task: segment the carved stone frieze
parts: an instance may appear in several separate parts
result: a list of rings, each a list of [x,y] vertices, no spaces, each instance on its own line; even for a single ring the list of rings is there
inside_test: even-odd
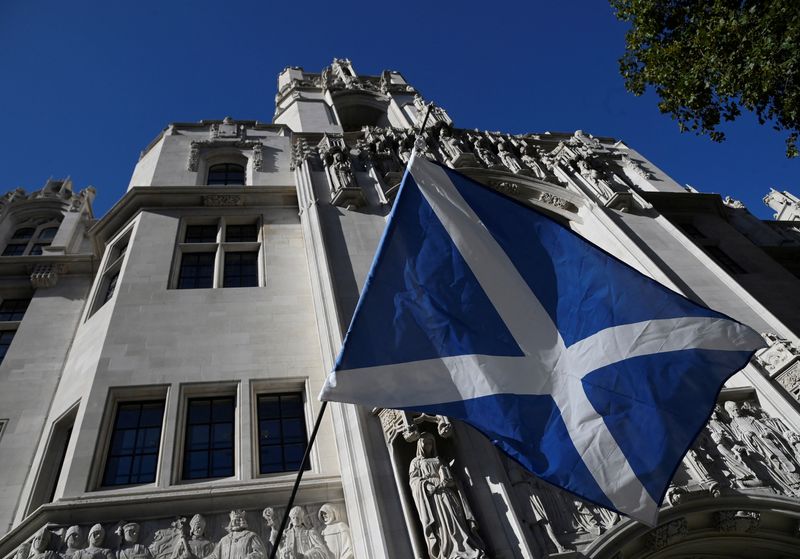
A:
[[[691,492],[699,489],[717,495],[723,490],[771,492],[789,496],[800,496],[800,437],[781,420],[767,415],[755,400],[737,401],[724,398],[716,407],[708,423],[684,459],[683,472],[675,476],[673,492]]]
[[[760,513],[756,511],[742,511],[724,510],[716,513],[716,524],[718,531],[725,533],[741,533],[745,534],[754,532],[758,529],[760,522]]]
[[[242,196],[234,194],[210,194],[202,196],[203,205],[209,207],[223,207],[240,206],[243,204],[243,200]]]
[[[770,347],[757,351],[755,361],[766,373],[772,379],[779,384],[797,400],[800,401],[800,348],[791,342],[773,333],[762,333]]]
[[[657,527],[650,531],[647,535],[647,546],[650,551],[657,551],[671,545],[685,538],[688,533],[688,523],[686,518],[678,518]]]
[[[20,545],[7,559],[127,559],[267,559],[276,543],[277,528],[284,510],[278,512],[271,506],[261,511],[234,510],[227,513],[194,514],[188,522],[186,517],[135,522],[130,521],[102,522],[89,526],[50,525],[43,527],[27,541]],[[319,505],[295,506],[289,512],[289,524],[279,545],[278,556],[282,559],[353,559],[352,543],[343,503],[324,503]]]
[[[620,158],[623,168],[630,170],[631,172],[643,179],[648,180],[652,179],[652,173],[645,169],[639,161],[634,159],[624,153]]]

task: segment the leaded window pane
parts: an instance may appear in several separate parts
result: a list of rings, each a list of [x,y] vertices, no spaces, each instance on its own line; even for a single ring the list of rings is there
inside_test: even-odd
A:
[[[303,456],[307,443],[307,435],[302,394],[298,393],[284,393],[263,395],[258,397],[259,443],[259,470],[262,474],[279,472],[294,471],[300,468]],[[306,470],[311,467],[307,463]]]
[[[234,397],[192,398],[188,402],[183,472],[183,479],[200,479],[232,476],[234,472],[234,434],[235,402]]]
[[[2,255],[7,256],[16,256],[23,255],[27,247],[27,243],[19,244],[13,243],[7,245],[4,250]]]
[[[125,485],[154,482],[157,466],[164,409],[164,401],[155,402],[135,402],[119,404],[111,436],[111,442],[104,472],[102,485],[106,486]]]
[[[21,321],[30,303],[31,299],[4,299],[0,305],[0,321]]]
[[[35,228],[21,228],[16,230],[12,238],[12,239],[17,240],[28,240],[32,238],[35,232]]]
[[[185,253],[182,257],[177,289],[213,288],[214,264],[215,253]]]
[[[228,225],[226,228],[226,234],[225,238],[226,242],[256,242],[258,233],[257,226],[254,224],[250,224],[246,225]]]
[[[257,264],[258,256],[258,252],[230,252],[225,254],[224,276],[223,287],[254,287],[258,286],[258,268]]]
[[[216,242],[217,232],[217,225],[188,225],[186,228],[186,232],[184,240],[185,243],[212,243]]]
[[[207,185],[244,185],[245,179],[245,170],[243,166],[229,163],[225,163],[211,166],[208,172]]]

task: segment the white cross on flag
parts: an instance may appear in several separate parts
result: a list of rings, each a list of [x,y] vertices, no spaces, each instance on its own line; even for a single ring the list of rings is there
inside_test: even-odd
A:
[[[756,332],[724,315],[694,303],[640,273],[580,237],[552,219],[425,158],[413,155],[336,365],[320,395],[320,399],[446,415],[469,423],[532,473],[583,498],[653,525],[660,503],[677,466],[709,416],[724,381],[747,364],[754,351],[765,344]]]

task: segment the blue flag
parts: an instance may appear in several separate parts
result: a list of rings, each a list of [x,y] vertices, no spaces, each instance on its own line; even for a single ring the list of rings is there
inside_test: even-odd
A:
[[[532,473],[587,500],[653,525],[660,503],[680,461],[707,420],[725,380],[746,365],[755,350],[765,345],[756,332],[724,315],[694,303],[626,265],[548,217],[425,158],[412,157],[337,362],[322,391],[320,399],[444,415],[469,423]]]

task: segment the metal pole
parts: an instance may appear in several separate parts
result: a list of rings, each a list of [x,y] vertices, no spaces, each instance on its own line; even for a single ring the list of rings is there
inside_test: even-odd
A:
[[[309,459],[310,451],[316,438],[321,422],[324,413],[328,405],[328,401],[323,401],[321,405],[307,446],[305,451],[301,465],[296,477],[293,488],[282,519],[273,548],[268,559],[275,559],[279,547],[284,533],[289,516],[289,512],[292,507],[301,482],[306,465]]]
[[[419,131],[419,135],[420,135],[424,132],[431,110],[433,106],[433,102],[432,102],[427,105],[427,109],[421,126]]]

